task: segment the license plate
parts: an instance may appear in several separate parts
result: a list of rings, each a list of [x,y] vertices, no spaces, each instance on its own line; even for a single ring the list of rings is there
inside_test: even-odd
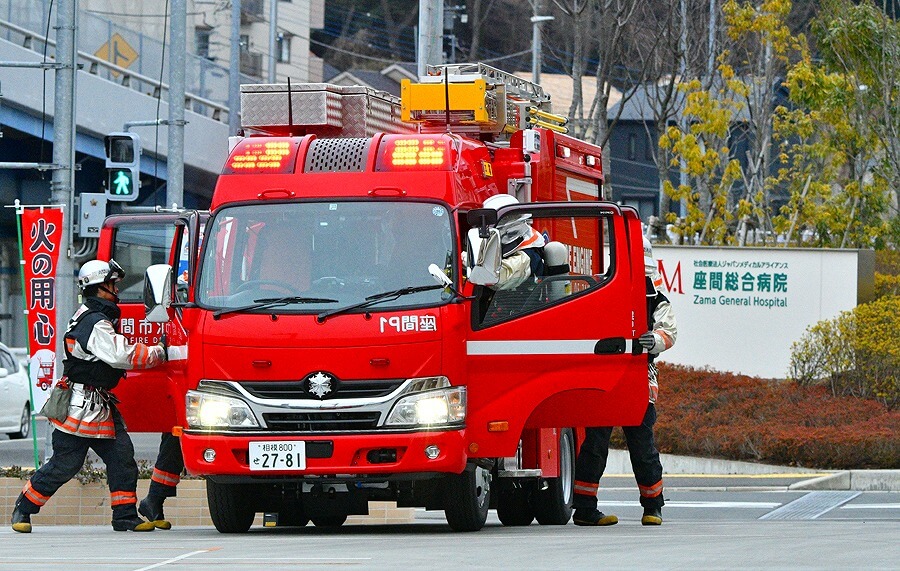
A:
[[[251,471],[281,471],[302,470],[306,469],[305,441],[263,441],[263,442],[249,442],[249,463]]]

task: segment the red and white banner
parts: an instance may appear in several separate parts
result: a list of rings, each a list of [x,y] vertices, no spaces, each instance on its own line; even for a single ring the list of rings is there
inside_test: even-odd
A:
[[[63,211],[59,208],[23,208],[22,219],[23,268],[30,355],[30,372],[34,402],[33,410],[39,411],[48,397],[55,375],[56,313],[57,309],[56,276],[63,229]]]

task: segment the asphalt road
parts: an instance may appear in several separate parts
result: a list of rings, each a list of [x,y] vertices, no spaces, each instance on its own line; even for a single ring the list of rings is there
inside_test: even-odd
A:
[[[662,527],[642,527],[634,482],[631,474],[607,474],[601,483],[600,510],[619,515],[620,524],[610,527],[545,526],[503,527],[492,512],[484,529],[476,533],[454,533],[447,525],[442,512],[417,511],[414,525],[346,525],[336,530],[318,529],[311,525],[303,528],[254,528],[247,534],[224,536],[211,527],[186,527],[146,534],[116,533],[107,526],[36,526],[32,535],[16,534],[6,525],[0,526],[0,571],[205,570],[228,571],[298,569],[637,569],[900,569],[900,492],[788,491],[790,484],[816,475],[786,473],[758,475],[666,475],[667,501]],[[0,465],[33,465],[32,441],[1,440]],[[158,434],[134,434],[137,458],[152,461],[156,454]]]
[[[601,492],[601,509],[620,515],[619,525],[602,528],[555,526],[502,527],[493,512],[484,530],[474,533],[453,533],[446,524],[441,512],[417,512],[417,522],[405,525],[347,525],[336,530],[307,528],[255,528],[245,535],[221,535],[212,528],[184,528],[141,534],[113,532],[110,527],[37,526],[31,535],[16,534],[7,526],[0,528],[0,571],[43,570],[90,571],[104,570],[171,571],[214,569],[218,571],[322,569],[670,569],[900,569],[900,493],[876,492],[853,493],[852,499],[834,492],[743,491],[706,491],[672,488],[662,527],[642,527],[635,490],[618,489]]]

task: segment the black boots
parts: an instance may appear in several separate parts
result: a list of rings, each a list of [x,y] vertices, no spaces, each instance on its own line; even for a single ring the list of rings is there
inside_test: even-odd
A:
[[[23,497],[21,494],[14,507],[14,510],[11,517],[12,529],[17,532],[24,533],[30,533],[32,529],[30,514],[22,512],[20,505]]]
[[[130,517],[113,519],[111,523],[114,530],[117,531],[132,531],[137,532],[152,531],[156,528],[152,522],[145,521],[136,515]]]
[[[606,526],[618,524],[618,518],[614,514],[606,515],[599,511],[596,509],[576,509],[573,516],[573,521],[575,525],[584,526]]]
[[[149,495],[140,502],[138,510],[140,514],[147,518],[153,524],[155,528],[165,530],[171,529],[172,525],[170,521],[166,520],[163,513],[163,498],[158,498]]]

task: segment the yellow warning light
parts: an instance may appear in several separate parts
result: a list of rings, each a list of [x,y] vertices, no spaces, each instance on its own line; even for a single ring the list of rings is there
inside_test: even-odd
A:
[[[386,136],[382,144],[382,150],[377,161],[376,170],[380,171],[401,170],[446,170],[450,164],[450,141],[439,137],[421,137],[417,138]]]
[[[286,139],[273,139],[263,140],[245,139],[238,144],[226,164],[226,172],[237,173],[242,172],[265,173],[285,173],[292,172],[295,158],[295,143]]]

